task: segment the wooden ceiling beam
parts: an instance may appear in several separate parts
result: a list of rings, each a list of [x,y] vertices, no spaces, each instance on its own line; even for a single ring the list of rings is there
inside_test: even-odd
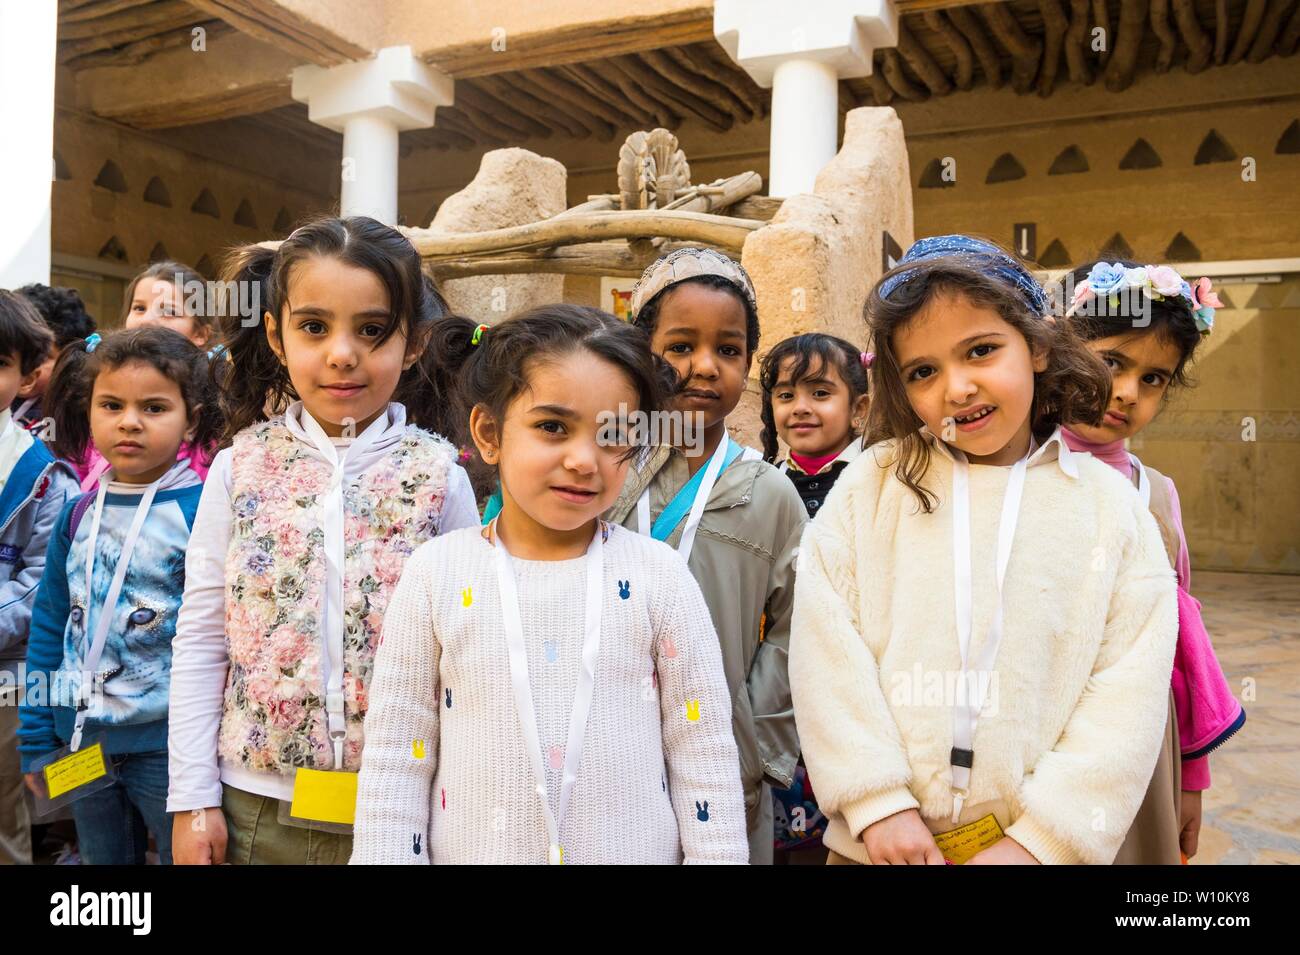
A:
[[[291,56],[324,67],[369,57],[373,51],[293,13],[277,3],[264,0],[188,0],[192,5],[209,16],[223,20],[239,31],[279,49]]]

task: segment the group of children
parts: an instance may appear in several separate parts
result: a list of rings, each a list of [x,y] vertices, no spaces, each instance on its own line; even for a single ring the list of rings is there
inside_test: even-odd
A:
[[[1176,862],[1195,853],[1207,754],[1243,723],[1190,595],[1186,546],[1173,484],[1123,449],[1179,384],[1218,303],[1206,279],[1191,287],[1168,268],[1104,262],[1083,266],[1070,312],[1054,317],[1034,278],[997,246],[958,235],[920,241],[873,290],[865,309],[872,352],[825,334],[782,341],[761,362],[763,451],[742,446],[728,432],[760,343],[756,293],[742,267],[710,249],[680,248],[653,262],[635,288],[630,324],[588,306],[544,305],[490,327],[451,315],[401,233],[367,218],[324,218],[299,228],[277,247],[237,250],[222,278],[256,286],[263,320],[188,313],[182,265],[154,266],[131,286],[123,330],[57,338],[24,295],[0,292],[0,408],[39,399],[39,414],[0,414],[0,560],[9,565],[0,610],[0,757],[0,850],[26,820],[20,778],[41,807],[69,805],[85,863],[142,863],[151,838],[162,863],[767,863],[821,853],[833,863]],[[631,416],[679,418],[681,444],[648,444]],[[1147,323],[1092,306],[1123,298],[1146,308]],[[42,398],[33,383],[58,358]],[[497,491],[483,518],[484,476]]]

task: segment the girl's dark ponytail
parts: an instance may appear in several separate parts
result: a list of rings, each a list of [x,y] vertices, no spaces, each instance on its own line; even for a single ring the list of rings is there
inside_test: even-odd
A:
[[[91,444],[91,432],[88,413],[94,378],[86,372],[89,360],[88,341],[82,339],[67,343],[55,364],[43,403],[49,426],[44,435],[46,442],[57,457],[78,463],[82,462]]]
[[[220,445],[228,446],[239,431],[266,418],[268,408],[281,409],[297,397],[282,364],[268,342],[265,315],[272,307],[268,294],[268,285],[276,252],[258,245],[249,245],[234,250],[227,260],[220,279],[228,290],[234,290],[220,312],[220,348],[211,361],[211,375],[222,405],[225,423]],[[250,290],[251,300],[260,303],[261,312],[254,316],[239,314],[240,287]]]

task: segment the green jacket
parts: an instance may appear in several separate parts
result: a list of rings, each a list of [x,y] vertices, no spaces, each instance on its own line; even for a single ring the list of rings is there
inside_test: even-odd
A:
[[[789,787],[800,751],[795,725],[787,668],[797,548],[807,517],[800,497],[788,478],[766,462],[737,460],[718,476],[702,517],[688,564],[703,593],[719,638],[732,704],[732,719],[749,817],[754,820],[765,776],[774,787]],[[681,451],[660,445],[641,465],[630,468],[623,490],[606,518],[637,531],[636,502],[649,483],[652,521],[689,478],[687,461]],[[666,542],[676,548],[686,523],[683,519]]]

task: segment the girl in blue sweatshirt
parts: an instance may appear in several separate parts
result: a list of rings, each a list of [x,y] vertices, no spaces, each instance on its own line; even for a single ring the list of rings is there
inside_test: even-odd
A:
[[[27,657],[28,691],[20,713],[19,750],[28,785],[39,794],[45,784],[33,766],[67,744],[75,752],[89,739],[101,739],[116,776],[110,786],[81,796],[71,803],[82,859],[87,864],[144,864],[148,832],[153,834],[162,863],[170,863],[171,821],[165,810],[168,775],[168,707],[172,640],[184,585],[185,553],[201,490],[200,479],[177,454],[181,445],[209,447],[219,429],[219,417],[204,353],[178,333],[159,327],[142,327],[68,346],[56,367],[49,394],[59,396],[54,412],[53,448],[60,456],[92,444],[111,464],[97,488],[68,502],[52,534],[33,613]]]

